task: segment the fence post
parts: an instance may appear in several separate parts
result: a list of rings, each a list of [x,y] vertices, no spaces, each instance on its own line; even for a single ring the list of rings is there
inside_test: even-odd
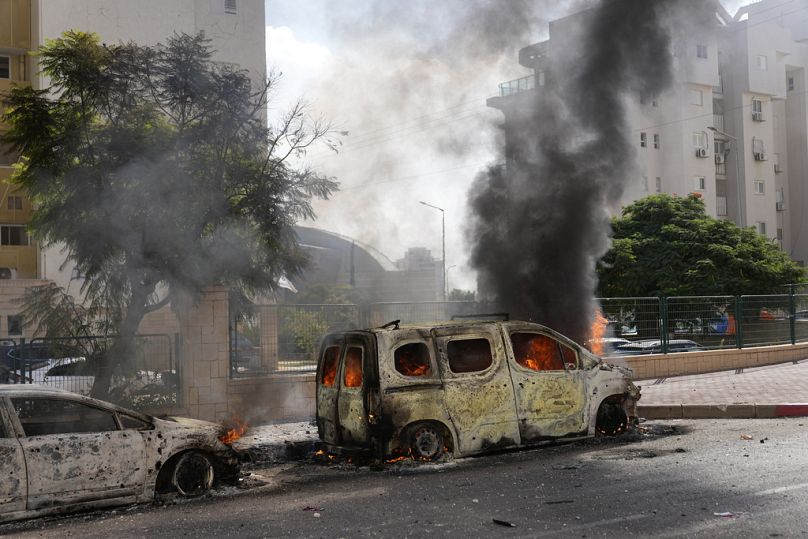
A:
[[[26,360],[28,355],[27,352],[25,338],[21,337],[20,341],[19,356],[18,356],[21,363],[19,367],[19,371],[21,376],[22,383],[26,383],[26,367],[27,362]],[[33,384],[33,376],[32,374],[33,370],[31,365],[28,365],[28,376],[31,380]]]
[[[795,295],[794,284],[789,284],[789,321],[790,341],[792,345],[796,345],[796,316]]]
[[[743,348],[743,303],[742,296],[735,296],[735,309],[736,313],[735,317],[736,323],[736,345],[738,349]]]
[[[663,354],[667,354],[668,348],[668,298],[663,296],[660,300],[661,330],[661,350]]]

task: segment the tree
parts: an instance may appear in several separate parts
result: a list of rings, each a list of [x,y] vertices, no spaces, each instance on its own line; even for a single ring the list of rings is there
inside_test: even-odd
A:
[[[96,376],[93,395],[106,396],[111,375],[124,361],[143,316],[165,305],[191,301],[201,288],[215,284],[227,285],[249,294],[271,290],[282,275],[297,275],[307,260],[295,240],[291,225],[300,218],[313,218],[312,197],[326,198],[336,187],[336,181],[304,168],[295,168],[290,162],[318,141],[334,148],[330,124],[310,117],[303,102],[295,105],[274,128],[266,128],[267,100],[278,79],[274,75],[256,89],[245,72],[213,62],[205,35],[174,35],[163,45],[148,47],[134,44],[102,45],[96,35],[72,31],[38,49],[40,65],[53,84],[47,91],[15,87],[6,98],[5,122],[11,126],[2,138],[23,155],[12,179],[33,202],[35,210],[28,228],[44,244],[64,244],[69,259],[86,278],[80,294],[90,310],[106,313],[118,336]]]
[[[753,228],[741,228],[728,221],[707,216],[702,199],[691,194],[685,198],[661,194],[640,199],[624,208],[621,216],[612,220],[613,246],[598,264],[599,290],[601,297],[630,297],[785,293],[783,285],[802,281],[805,273],[773,241],[760,235]]]

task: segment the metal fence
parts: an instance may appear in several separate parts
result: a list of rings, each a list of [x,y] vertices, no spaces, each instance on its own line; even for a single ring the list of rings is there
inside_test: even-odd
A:
[[[0,346],[0,383],[33,383],[86,395],[91,393],[103,356],[112,346],[115,337],[90,336],[65,338],[7,339]],[[178,340],[175,335],[137,335],[130,351],[130,356],[113,370],[110,385],[109,400],[140,409],[171,405],[178,402],[179,376],[177,365],[177,352]]]
[[[606,336],[625,339],[635,344],[648,344],[643,353],[658,352],[665,353],[689,349],[706,350],[808,342],[808,288],[795,288],[784,294],[735,296],[651,297],[606,298],[596,299],[607,322]],[[431,323],[450,320],[454,317],[490,313],[491,306],[483,303],[458,301],[454,302],[395,302],[364,305],[263,305],[251,307],[247,312],[231,313],[230,362],[231,377],[243,377],[258,374],[312,372],[316,367],[316,356],[321,338],[330,331],[380,326],[396,319],[404,323]]]

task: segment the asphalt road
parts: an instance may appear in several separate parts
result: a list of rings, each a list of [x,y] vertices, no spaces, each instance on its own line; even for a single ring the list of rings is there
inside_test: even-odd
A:
[[[256,471],[268,484],[249,490],[227,489],[207,498],[158,506],[140,506],[70,517],[45,519],[0,526],[0,533],[24,537],[244,537],[359,537],[363,536],[534,537],[794,537],[808,533],[808,418],[773,420],[707,420],[648,422],[648,432],[615,439],[601,439],[455,461],[439,465],[387,464],[382,471],[345,464],[298,463]],[[494,519],[514,526],[495,524]]]

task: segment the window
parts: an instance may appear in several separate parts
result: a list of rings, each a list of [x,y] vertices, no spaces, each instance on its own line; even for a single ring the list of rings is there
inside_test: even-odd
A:
[[[527,333],[515,333],[510,336],[515,360],[517,364],[524,368],[535,371],[564,370],[564,359],[562,355],[560,344],[554,339],[546,335]]]
[[[777,236],[776,236],[778,241],[782,242],[784,237],[783,234],[783,229],[781,228],[777,228],[777,233],[776,231]]]
[[[10,145],[0,143],[0,166],[10,166],[17,162],[18,158],[17,154],[13,151]]]
[[[0,226],[0,245],[13,246],[25,246],[29,244],[25,226],[8,225],[10,226]]]
[[[11,210],[22,210],[22,197],[18,196],[9,196],[7,201],[8,209]]]
[[[727,196],[716,196],[716,216],[723,217],[727,216]]]
[[[9,315],[7,320],[8,324],[7,330],[9,336],[16,335],[23,335],[23,319],[21,315]]]
[[[10,56],[0,56],[0,79],[10,79]]]
[[[656,97],[650,94],[646,93],[640,93],[640,105],[646,105],[650,104],[653,108],[658,106],[658,102]]]
[[[404,344],[394,351],[394,361],[395,369],[400,373],[406,376],[417,377],[432,376],[431,362],[429,350],[426,344],[421,342]]]
[[[763,104],[762,100],[754,98],[752,100],[752,117],[754,121],[763,121],[763,112],[762,108]]]
[[[118,430],[112,412],[69,400],[55,399],[25,398],[14,398],[12,402],[26,436],[32,436],[56,434],[102,432]]]
[[[766,234],[766,222],[757,222],[757,227],[759,234],[765,236]]]
[[[756,161],[766,161],[765,146],[763,140],[755,137],[752,141],[753,151],[753,156]]]
[[[780,173],[782,172],[782,168],[780,162],[780,154],[778,153],[774,153],[773,156],[773,161],[774,169],[775,173]]]
[[[787,82],[788,91],[794,91],[795,87],[795,81],[794,77],[788,77]]]
[[[661,193],[662,191],[662,180],[660,177],[656,177],[656,184],[655,189],[657,193]]]
[[[756,58],[756,62],[758,69],[766,71],[768,67],[768,61],[767,56],[763,55],[758,55]]]
[[[706,188],[706,178],[702,176],[698,176],[694,178],[694,189],[698,191],[704,191]]]
[[[323,354],[321,383],[325,387],[333,387],[336,379],[340,348],[339,346],[331,346],[326,348]]]
[[[647,146],[647,135],[645,132],[641,132],[640,135],[640,146],[644,148]]]
[[[237,0],[224,0],[224,12],[227,14],[237,14]]]
[[[754,194],[760,195],[764,195],[765,193],[765,185],[764,180],[754,180],[753,183],[753,190]]]
[[[708,57],[708,47],[705,45],[701,44],[697,44],[696,47],[696,55],[698,58],[707,59]]]
[[[703,132],[694,132],[693,135],[693,144],[695,149],[707,149],[707,134]]]
[[[643,176],[642,180],[643,190],[646,192],[648,192],[649,188],[648,178],[647,176]]]
[[[700,90],[689,90],[689,100],[691,105],[703,106],[703,92]]]
[[[545,72],[543,71],[538,71],[537,76],[537,83],[539,87],[541,87],[545,86]]]
[[[447,353],[450,370],[454,373],[466,373],[483,371],[489,368],[493,363],[493,357],[489,340],[479,338],[474,339],[454,340],[449,342],[447,346]]]
[[[363,349],[358,347],[351,347],[346,351],[344,378],[343,383],[343,387],[350,388],[358,388],[362,386],[363,370]]]
[[[660,135],[658,134],[654,134],[653,137],[653,142],[655,150],[660,148]]]
[[[122,428],[128,430],[130,429],[135,430],[150,430],[153,426],[147,422],[126,414],[119,413],[118,416]]]

